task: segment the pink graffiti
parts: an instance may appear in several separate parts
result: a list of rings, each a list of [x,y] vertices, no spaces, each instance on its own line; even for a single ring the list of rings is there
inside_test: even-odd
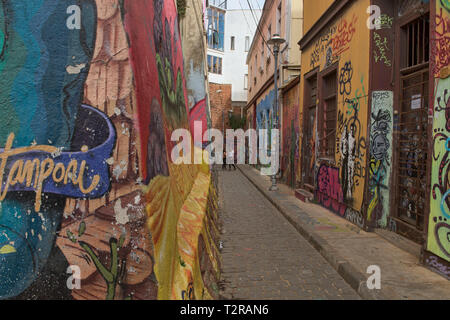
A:
[[[329,167],[322,165],[319,170],[317,178],[317,182],[318,188],[316,191],[316,197],[320,204],[327,208],[332,210],[341,216],[345,216],[346,208],[345,204],[343,203],[344,199],[342,188],[339,181],[339,170],[336,168]]]
[[[435,45],[436,64],[435,67],[435,75],[439,77],[440,70],[450,64],[450,19],[443,14],[443,10],[441,7],[439,14],[436,15]]]
[[[195,142],[196,144],[200,144],[200,146],[203,142],[202,138],[208,128],[207,117],[207,113],[206,109],[207,107],[206,98],[198,102],[191,110],[189,115],[191,132],[195,133],[195,122],[201,122],[202,124],[202,132],[199,133],[202,135],[196,135],[194,136]]]
[[[352,40],[354,35],[356,31],[356,25],[358,18],[356,15],[353,15],[352,21],[349,24],[345,18],[339,24],[337,29],[337,33],[332,37],[332,43],[333,55],[336,56],[340,55],[343,52],[349,49],[349,45]]]

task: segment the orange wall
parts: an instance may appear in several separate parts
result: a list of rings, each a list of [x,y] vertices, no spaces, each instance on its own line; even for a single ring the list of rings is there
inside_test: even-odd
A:
[[[302,75],[300,93],[300,128],[303,128],[303,113],[305,74],[316,68],[322,72],[327,66],[327,52],[332,52],[333,57],[330,64],[338,63],[338,76],[345,71],[346,66],[352,69],[352,76],[345,89],[346,93],[340,94],[341,88],[338,80],[338,119],[336,123],[336,136],[335,157],[328,166],[339,170],[340,176],[343,170],[353,169],[354,175],[347,181],[340,181],[341,187],[347,186],[350,191],[348,195],[343,195],[346,199],[345,206],[357,211],[361,210],[364,196],[366,157],[368,150],[368,139],[367,135],[368,127],[367,119],[369,84],[369,63],[370,35],[369,30],[366,26],[366,9],[370,4],[370,0],[362,0],[356,2],[335,18],[328,25],[302,52]],[[353,161],[348,161],[342,154],[341,150],[342,144],[345,140],[345,128],[354,120],[358,125],[358,133],[355,138],[355,146],[359,151]],[[324,5],[325,1],[305,1],[305,25],[307,16],[311,21],[311,16],[318,16],[316,2]],[[322,159],[318,159],[316,154],[315,162],[317,170],[323,162]],[[358,110],[354,110],[348,102],[348,100],[355,102]],[[316,153],[319,143],[316,138]],[[299,142],[301,148],[302,131]]]
[[[305,33],[309,31],[309,30],[314,24],[334,1],[335,0],[304,0],[304,13],[305,11],[304,20],[304,31]]]

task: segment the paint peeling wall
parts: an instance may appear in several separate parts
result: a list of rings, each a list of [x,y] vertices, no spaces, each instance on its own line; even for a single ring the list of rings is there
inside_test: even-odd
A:
[[[367,161],[369,144],[368,127],[369,92],[369,61],[370,31],[366,25],[366,9],[371,4],[369,0],[353,2],[320,33],[302,52],[302,76],[300,88],[300,129],[303,125],[305,93],[305,75],[315,70],[321,72],[337,64],[337,107],[335,155],[332,159],[319,158],[319,151],[321,142],[317,134],[317,122],[314,129],[315,150],[302,150],[303,154],[313,154],[316,174],[315,197],[319,203],[344,217],[348,216],[362,225],[363,220],[362,215],[366,179]],[[317,109],[316,120],[324,117],[319,110],[317,101]],[[309,15],[308,6],[305,6],[305,17]],[[304,132],[301,132],[301,143]]]
[[[432,34],[431,81],[434,87],[434,93],[430,106],[430,115],[433,115],[432,144],[432,162],[430,208],[430,215],[428,221],[428,236],[426,250],[440,258],[428,257],[425,263],[448,277],[450,273],[450,268],[439,262],[439,258],[450,263],[450,192],[449,171],[450,111],[450,2],[443,0],[431,1],[432,8],[431,23]]]
[[[47,299],[203,299],[217,297],[220,261],[216,245],[218,234],[217,197],[208,166],[177,166],[168,158],[172,149],[171,132],[178,128],[189,128],[189,101],[185,83],[183,56],[174,1],[150,0],[136,1],[130,0],[84,1],[70,10],[71,1],[43,0],[39,1],[4,1],[0,9],[0,69],[4,95],[0,97],[1,119],[0,143],[2,147],[3,175],[0,221],[0,298]]]
[[[191,127],[191,131],[194,132],[194,127],[195,121],[201,122],[203,128],[202,135],[211,125],[211,120],[209,99],[207,91],[208,85],[207,77],[206,54],[206,40],[203,19],[203,13],[205,9],[201,0],[188,0],[186,7],[186,15],[180,20],[180,32],[183,51],[187,91],[188,95],[188,104]],[[201,147],[202,141],[196,141],[196,143]]]

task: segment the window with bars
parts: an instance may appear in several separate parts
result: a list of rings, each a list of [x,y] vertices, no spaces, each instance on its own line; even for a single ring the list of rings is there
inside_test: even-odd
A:
[[[336,67],[328,71],[322,75],[320,84],[321,86],[321,100],[319,106],[319,136],[320,140],[319,147],[319,153],[321,157],[333,159],[335,155],[336,135],[337,107],[337,65]]]
[[[429,16],[425,15],[409,23],[402,28],[402,34],[404,46],[403,49],[405,51],[402,55],[403,58],[402,65],[403,68],[407,68],[417,66],[429,62],[429,53],[430,49],[429,45],[430,41],[429,32],[430,32],[429,27],[430,22],[429,20]]]

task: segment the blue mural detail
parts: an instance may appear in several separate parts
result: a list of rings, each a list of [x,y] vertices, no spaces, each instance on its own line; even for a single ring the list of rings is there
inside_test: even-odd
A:
[[[271,128],[272,124],[272,115],[275,98],[275,89],[271,90],[257,106],[256,110],[257,120],[257,129],[267,129]]]
[[[0,115],[0,145],[5,146],[12,133],[15,138],[13,148],[44,145],[63,149],[64,153],[52,159],[66,164],[70,159],[87,160],[85,182],[94,174],[101,176],[101,186],[91,194],[83,196],[100,195],[109,185],[109,177],[102,163],[110,156],[115,137],[109,124],[102,124],[103,118],[88,107],[81,108],[85,84],[95,44],[97,14],[94,0],[2,0],[0,7]],[[4,195],[4,199],[0,204],[0,298],[7,298],[19,295],[35,280],[46,263],[55,242],[56,235],[59,229],[66,200],[64,196],[52,193],[80,196],[69,184],[64,186],[53,184],[49,180],[43,184],[44,192],[36,206],[36,191],[19,191],[28,189],[17,185]],[[70,30],[66,25],[68,6],[77,5],[81,8],[81,29]],[[48,158],[48,154],[38,152],[33,154],[21,154],[22,160]],[[92,119],[84,119],[79,115],[85,112],[92,113]],[[78,152],[83,147],[88,148],[87,152]],[[11,157],[11,163],[21,159]],[[86,128],[92,129],[89,136]]]
[[[6,157],[4,155],[4,149],[0,149],[0,155],[1,163],[6,162],[4,171],[0,169],[0,176],[1,182],[0,195],[4,193],[7,187],[7,192],[22,191],[36,191],[35,182],[43,171],[51,170],[51,174],[44,180],[42,189],[43,193],[58,194],[73,198],[90,199],[99,198],[109,191],[110,183],[109,168],[106,160],[111,157],[116,138],[115,129],[108,117],[100,111],[89,106],[83,105],[78,115],[78,119],[74,134],[74,142],[71,149],[78,151],[53,154],[43,151],[30,151]],[[27,185],[26,181],[12,185],[11,181],[15,180],[18,176],[27,174],[23,167],[29,161],[32,170],[31,179],[31,185]],[[21,169],[10,171],[20,161],[22,162]],[[84,192],[90,186],[95,186],[90,192]],[[48,159],[49,163],[44,167],[43,163]],[[37,160],[37,166],[32,163]],[[9,152],[15,150],[10,148]],[[83,148],[87,149],[80,152]]]

